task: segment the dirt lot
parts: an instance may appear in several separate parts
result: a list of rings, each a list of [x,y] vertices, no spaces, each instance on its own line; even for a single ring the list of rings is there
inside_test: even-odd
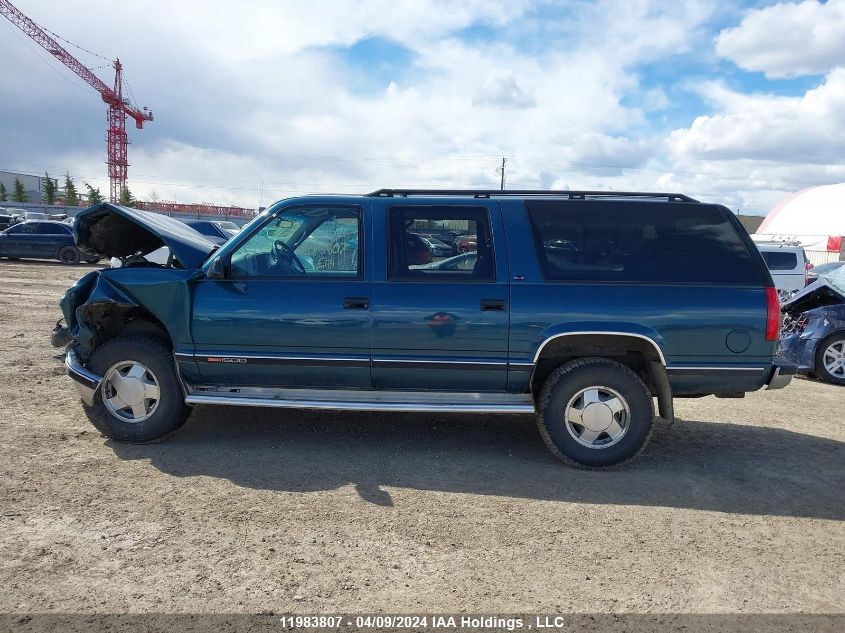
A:
[[[743,400],[679,400],[680,421],[671,429],[661,425],[641,459],[619,472],[587,473],[561,467],[542,445],[531,418],[366,414],[199,408],[181,431],[159,445],[123,446],[104,440],[89,424],[47,336],[59,314],[56,302],[65,288],[89,268],[0,261],[2,345],[0,349],[0,612],[377,612],[843,612],[845,605],[845,390],[802,379],[783,391],[756,393]]]

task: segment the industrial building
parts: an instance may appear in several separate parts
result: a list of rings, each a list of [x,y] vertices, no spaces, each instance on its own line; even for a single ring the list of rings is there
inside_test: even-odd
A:
[[[0,181],[5,187],[8,199],[7,201],[11,201],[16,179],[20,180],[23,184],[28,203],[29,202],[42,202],[43,190],[43,185],[46,179],[44,175],[40,176],[36,175],[0,170]],[[51,177],[51,179],[58,184],[57,179]]]

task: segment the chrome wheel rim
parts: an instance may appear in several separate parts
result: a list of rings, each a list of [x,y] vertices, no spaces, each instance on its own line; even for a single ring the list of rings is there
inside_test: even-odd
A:
[[[581,445],[593,449],[603,449],[617,444],[626,434],[630,424],[631,415],[628,403],[617,391],[605,386],[591,386],[580,390],[567,403],[564,414],[566,428],[572,438]]]
[[[125,422],[134,423],[142,422],[154,414],[159,404],[160,390],[159,384],[154,374],[144,365],[136,361],[122,361],[112,366],[104,375],[102,386],[102,396],[103,402],[109,412],[117,418]]]
[[[831,375],[838,378],[845,378],[845,340],[840,340],[834,342],[825,349],[823,356],[823,363],[826,371]]]

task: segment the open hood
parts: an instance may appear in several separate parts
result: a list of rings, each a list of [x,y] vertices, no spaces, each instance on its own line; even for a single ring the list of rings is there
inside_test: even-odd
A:
[[[841,304],[845,303],[845,296],[832,285],[828,283],[824,276],[820,278],[806,287],[794,295],[782,305],[782,311],[795,314],[818,307]]]
[[[180,221],[161,214],[134,209],[104,202],[93,206],[79,213],[74,222],[74,236],[79,249],[86,253],[107,258],[116,257],[120,258],[132,255],[145,255],[164,246],[168,247],[175,258],[185,269],[198,269],[217,246],[206,237]]]

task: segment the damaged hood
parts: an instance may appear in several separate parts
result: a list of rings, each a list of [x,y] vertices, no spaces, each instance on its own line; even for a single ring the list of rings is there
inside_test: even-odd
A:
[[[185,269],[197,269],[218,246],[206,237],[180,221],[161,214],[129,208],[109,203],[100,203],[81,212],[76,216],[73,227],[76,244],[85,253],[106,258],[145,255],[164,246],[168,247],[175,258]]]
[[[794,295],[782,305],[782,311],[795,314],[819,307],[831,305],[845,304],[845,296],[835,287],[829,283],[824,277],[820,277],[819,279]]]

